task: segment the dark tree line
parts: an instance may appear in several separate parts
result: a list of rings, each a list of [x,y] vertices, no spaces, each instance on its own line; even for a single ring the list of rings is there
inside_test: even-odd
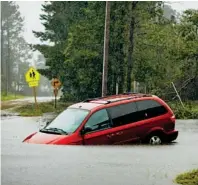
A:
[[[140,82],[141,91],[144,91],[168,98],[174,98],[175,94],[170,82],[174,82],[180,93],[184,97],[188,99],[198,99],[198,18],[198,10],[187,10],[177,19],[173,14],[168,20],[164,15],[164,8],[171,7],[166,6],[161,2],[146,2],[132,1],[130,2],[111,2],[110,23],[110,42],[109,53],[108,76],[108,94],[115,94],[117,83],[120,94],[125,91],[133,91],[133,81]],[[41,41],[49,41],[51,45],[33,45],[33,48],[40,51],[44,56],[46,60],[46,66],[50,67],[39,71],[49,79],[55,76],[59,77],[63,85],[63,97],[68,100],[80,100],[89,97],[94,97],[101,96],[104,36],[105,2],[46,2],[43,6],[43,13],[40,18],[45,28],[45,32],[34,32],[36,37],[40,38]]]
[[[29,65],[28,61],[31,57],[30,49],[28,49],[28,45],[24,39],[23,34],[23,19],[21,15],[19,10],[19,6],[14,2],[10,1],[2,1],[1,4],[1,93],[5,93],[6,95],[9,93],[14,93],[17,91],[23,91],[25,87],[25,82],[24,75]]]

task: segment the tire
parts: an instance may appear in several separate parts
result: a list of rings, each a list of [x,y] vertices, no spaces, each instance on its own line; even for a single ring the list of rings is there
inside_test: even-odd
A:
[[[147,138],[147,143],[151,145],[161,145],[163,142],[163,134],[159,133],[151,133]]]

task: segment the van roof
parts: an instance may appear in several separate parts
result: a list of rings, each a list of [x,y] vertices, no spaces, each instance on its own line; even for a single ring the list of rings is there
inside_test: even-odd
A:
[[[83,102],[77,103],[73,105],[72,105],[68,108],[79,108],[83,109],[90,110],[96,107],[116,102],[121,102],[127,100],[138,98],[145,97],[152,97],[152,95],[136,93],[125,93],[117,95],[112,95],[108,96],[95,98],[89,99],[84,100]]]

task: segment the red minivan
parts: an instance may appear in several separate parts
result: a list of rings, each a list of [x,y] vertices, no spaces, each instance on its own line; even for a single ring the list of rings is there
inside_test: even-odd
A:
[[[170,142],[176,139],[178,135],[178,131],[175,130],[175,118],[174,114],[168,105],[158,97],[153,95],[129,93],[122,94],[98,98],[90,99],[84,101],[70,106],[60,114],[50,123],[38,132],[32,134],[22,141],[28,143],[66,145],[103,145],[126,144],[137,142],[149,143],[153,145],[157,145],[166,142]]]

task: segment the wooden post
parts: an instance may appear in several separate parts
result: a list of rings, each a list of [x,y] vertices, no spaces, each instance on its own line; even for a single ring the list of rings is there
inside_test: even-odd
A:
[[[35,102],[35,110],[38,108],[36,96],[36,87],[34,85],[33,89],[33,93]]]
[[[56,110],[57,104],[57,99],[58,89],[56,87],[54,90],[55,101],[54,99],[54,107]]]
[[[118,83],[117,81],[116,86],[116,95],[118,95],[119,88]]]
[[[135,79],[133,84],[134,88],[134,93],[136,93],[136,83]]]
[[[107,92],[107,84],[108,68],[108,59],[109,43],[109,38],[110,22],[110,2],[108,1],[106,1],[106,8],[105,23],[104,40],[104,46],[103,63],[103,68],[102,85],[102,96],[106,96]]]
[[[56,94],[55,97],[55,110],[56,108],[56,103],[57,99],[56,98]]]

